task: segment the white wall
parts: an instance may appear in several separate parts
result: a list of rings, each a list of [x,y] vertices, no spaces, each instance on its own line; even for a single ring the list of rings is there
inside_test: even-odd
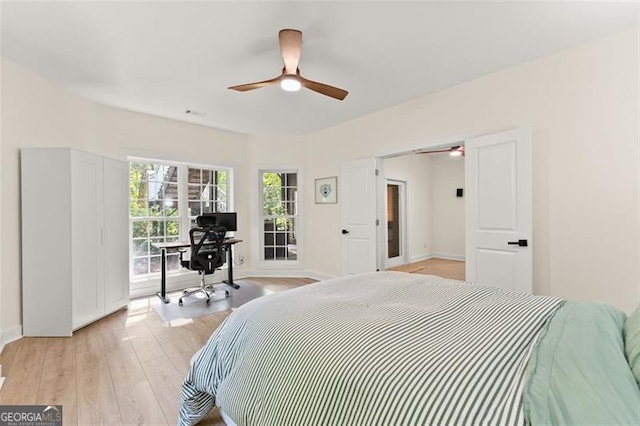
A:
[[[456,188],[464,188],[464,157],[454,157],[447,155],[431,156],[431,172],[430,181],[431,185],[432,253],[435,257],[441,257],[457,259],[464,259],[465,253],[465,228],[464,197],[456,197]]]
[[[19,150],[25,147],[43,147],[64,146],[125,160],[128,155],[234,167],[235,171],[235,206],[238,211],[247,211],[247,197],[240,195],[248,185],[248,169],[245,163],[247,155],[247,136],[239,134],[116,109],[99,105],[80,97],[18,65],[2,59],[2,109],[1,184],[3,208],[1,219],[2,243],[0,286],[1,292],[2,325],[7,333],[14,334],[20,331],[21,319],[20,193]],[[238,237],[244,238],[243,230],[248,228],[248,218],[240,217]],[[234,253],[250,255],[240,243]],[[43,212],[50,207],[44,205]]]
[[[343,161],[410,150],[436,144],[457,135],[482,135],[521,126],[533,127],[534,221],[534,292],[581,300],[598,300],[608,302],[629,311],[639,303],[640,278],[637,263],[639,258],[638,105],[638,33],[636,29],[618,34],[481,78],[305,137],[307,145],[307,174],[311,176],[338,175]],[[307,222],[314,225],[307,229],[307,268],[333,275],[340,275],[340,204],[321,211],[313,206],[307,210]]]
[[[432,253],[432,217],[431,200],[432,196],[431,189],[431,163],[428,155],[404,155],[385,159],[383,165],[385,178],[398,180],[406,182],[406,193],[407,247],[408,261],[410,262],[426,258]],[[382,224],[385,218],[380,218]]]

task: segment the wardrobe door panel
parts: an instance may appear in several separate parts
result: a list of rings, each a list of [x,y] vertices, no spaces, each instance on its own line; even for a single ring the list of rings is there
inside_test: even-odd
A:
[[[105,280],[105,307],[106,313],[110,313],[128,304],[129,300],[129,246],[128,242],[129,232],[129,199],[128,194],[129,172],[127,163],[109,159],[104,159],[104,217],[105,233],[104,248]]]
[[[73,151],[72,158],[72,213],[71,218],[72,236],[73,314],[73,323],[74,329],[80,327],[101,317],[104,313],[104,270],[103,247],[104,232],[103,225],[103,161],[101,157],[81,152]]]

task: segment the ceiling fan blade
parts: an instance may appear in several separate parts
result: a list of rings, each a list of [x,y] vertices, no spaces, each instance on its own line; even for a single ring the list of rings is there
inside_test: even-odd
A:
[[[268,80],[234,86],[228,87],[228,89],[234,90],[242,92],[256,89],[272,85],[278,83],[282,78],[285,74],[281,74],[281,75],[275,78]]]
[[[316,92],[342,101],[348,95],[348,91],[335,87],[314,81],[308,80],[298,75],[301,85],[306,88]]]
[[[464,156],[464,146],[451,146],[453,147],[442,149],[436,150],[432,150],[418,151],[415,153],[420,154],[442,153],[446,152],[450,153],[458,151]]]
[[[295,74],[299,63],[302,45],[302,32],[294,29],[284,29],[279,31],[279,43],[281,52],[285,67],[285,74]]]
[[[444,149],[440,150],[436,150],[424,151],[419,151],[415,153],[419,154],[427,154],[436,153],[451,152],[451,149]]]

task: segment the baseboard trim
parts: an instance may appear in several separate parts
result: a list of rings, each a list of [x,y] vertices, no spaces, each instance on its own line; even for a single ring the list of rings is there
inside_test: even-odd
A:
[[[442,253],[429,253],[427,254],[418,255],[410,258],[409,263],[413,263],[434,258],[438,258],[442,259],[464,261],[466,256],[461,255]]]
[[[196,274],[192,279],[178,280],[166,283],[166,292],[168,293],[192,287],[197,287],[199,284],[199,278]],[[160,283],[156,285],[151,285],[130,290],[130,299],[146,297],[151,296],[160,291]],[[226,278],[226,274],[224,274],[224,278],[222,275],[216,275],[214,280],[206,279],[207,284],[211,283],[216,284]]]
[[[316,279],[320,281],[323,281],[333,279],[338,277],[334,276],[325,274],[319,272],[311,271],[307,271],[308,277]]]
[[[443,253],[433,253],[430,258],[437,258],[449,260],[455,260],[462,261],[466,260],[464,255],[460,255]]]
[[[0,353],[1,353],[5,345],[12,342],[17,340],[23,337],[22,330],[22,326],[20,325],[7,330],[1,331],[0,334]]]
[[[238,279],[254,277],[284,277],[307,278],[312,278],[321,281],[331,279],[336,277],[314,271],[302,270],[281,270],[259,269],[254,270],[247,270],[235,275]]]
[[[298,269],[287,270],[279,269],[256,269],[254,270],[245,270],[234,272],[234,280],[252,277],[282,277],[313,278],[322,281],[336,277],[317,272]],[[172,277],[172,280],[167,282],[166,288],[166,292],[170,293],[190,287],[197,287],[199,284],[198,274],[191,277]],[[152,284],[130,290],[130,298],[132,299],[152,296],[160,290],[160,283]],[[227,272],[223,270],[219,273],[214,274],[212,279],[208,276],[206,283],[223,284],[222,281],[227,278]]]
[[[427,254],[416,255],[418,256],[413,256],[409,259],[409,263],[413,263],[418,262],[424,260],[431,259],[429,258],[435,257],[430,253],[425,253]]]

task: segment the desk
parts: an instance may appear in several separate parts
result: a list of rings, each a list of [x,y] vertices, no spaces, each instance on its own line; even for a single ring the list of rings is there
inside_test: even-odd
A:
[[[157,243],[152,243],[153,246],[161,250],[161,291],[155,294],[165,303],[169,303],[171,301],[166,296],[166,259],[167,251],[190,247],[190,242],[179,242]],[[235,238],[225,239],[224,243],[223,243],[228,253],[228,258],[227,262],[228,266],[228,279],[222,281],[226,284],[236,289],[241,287],[233,282],[233,260],[232,249],[233,245],[243,241]]]

